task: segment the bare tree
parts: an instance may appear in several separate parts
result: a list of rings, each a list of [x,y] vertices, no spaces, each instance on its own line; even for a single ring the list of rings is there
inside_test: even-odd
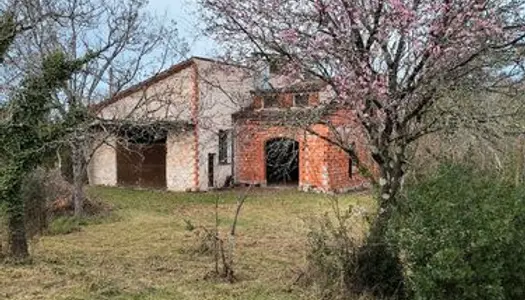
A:
[[[81,215],[85,196],[83,188],[87,166],[96,148],[92,144],[95,139],[100,146],[110,134],[99,134],[105,130],[93,131],[93,124],[106,124],[90,110],[90,106],[116,95],[131,84],[148,76],[159,73],[161,69],[179,59],[184,50],[184,45],[178,37],[174,22],[169,22],[167,18],[152,15],[146,11],[147,1],[135,0],[118,1],[89,0],[57,1],[51,0],[39,1],[27,0],[21,2],[20,13],[28,18],[50,14],[54,17],[35,26],[30,33],[22,35],[7,58],[12,71],[6,74],[15,80],[22,70],[31,69],[35,59],[56,50],[63,51],[73,60],[95,50],[100,51],[100,55],[89,63],[84,71],[73,76],[64,91],[55,95],[54,116],[70,124],[70,131],[62,138],[63,145],[69,148],[72,160],[74,192],[73,201],[76,215]]]

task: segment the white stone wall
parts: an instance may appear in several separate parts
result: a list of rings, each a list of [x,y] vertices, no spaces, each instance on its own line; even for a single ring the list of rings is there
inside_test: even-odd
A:
[[[172,132],[168,134],[166,145],[166,171],[167,189],[173,191],[191,191],[195,190],[194,180],[195,160],[195,138],[192,130],[182,133],[176,133]]]
[[[93,146],[95,148],[88,167],[88,176],[90,184],[94,185],[115,186],[117,185],[117,171],[116,142],[115,137],[109,137],[102,140],[100,139],[96,140]]]
[[[103,109],[100,116],[105,119],[111,119],[152,120],[191,121],[192,69],[193,68],[189,67],[161,80],[142,90],[138,91],[111,104]]]
[[[222,187],[226,181],[228,177],[232,175],[233,161],[232,141],[233,137],[233,127],[232,114],[249,105],[251,101],[250,90],[253,90],[253,79],[246,69],[199,60],[197,61],[199,76],[199,162],[199,186],[200,190],[208,190],[208,153],[215,153],[214,170],[214,175],[215,187]],[[219,130],[229,130],[230,132],[228,139],[228,164],[219,164]]]

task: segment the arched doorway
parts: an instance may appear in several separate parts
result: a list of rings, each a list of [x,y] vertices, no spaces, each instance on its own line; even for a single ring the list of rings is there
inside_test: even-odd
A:
[[[297,185],[299,182],[299,143],[293,139],[285,138],[273,138],[275,139],[268,140],[265,145],[266,178],[266,180],[268,185],[285,184],[293,184]]]

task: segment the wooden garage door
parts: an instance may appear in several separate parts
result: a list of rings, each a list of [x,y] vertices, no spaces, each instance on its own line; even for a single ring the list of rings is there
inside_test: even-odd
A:
[[[146,145],[144,144],[134,144],[130,143],[126,147],[119,145],[117,149],[117,177],[119,186],[130,186],[148,188],[166,188],[166,147],[165,143],[159,143]]]

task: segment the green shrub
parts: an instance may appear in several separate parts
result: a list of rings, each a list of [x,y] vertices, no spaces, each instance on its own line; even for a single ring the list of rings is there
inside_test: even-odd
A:
[[[442,166],[436,174],[414,186],[407,186],[393,217],[389,237],[392,244],[397,246],[404,266],[405,284],[410,297],[414,299],[525,299],[525,188],[512,186],[501,181],[495,176],[479,173],[470,168],[455,166]]]

